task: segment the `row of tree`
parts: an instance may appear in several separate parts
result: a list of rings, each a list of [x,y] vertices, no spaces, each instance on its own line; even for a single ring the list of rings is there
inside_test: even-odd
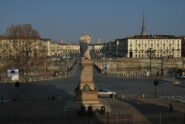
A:
[[[16,25],[11,25],[8,29],[7,27],[6,36],[8,38],[6,47],[3,47],[2,50],[1,54],[5,54],[5,59],[7,67],[8,68],[15,68],[19,69],[21,75],[27,80],[28,80],[29,74],[33,68],[36,70],[47,61],[47,50],[46,46],[42,40],[38,31],[32,28],[32,25],[28,24],[20,24]]]

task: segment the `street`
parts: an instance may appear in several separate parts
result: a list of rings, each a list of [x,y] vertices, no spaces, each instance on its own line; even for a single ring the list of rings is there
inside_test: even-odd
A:
[[[68,78],[64,78],[59,80],[54,80],[37,82],[29,83],[22,83],[19,88],[19,95],[20,101],[16,102],[11,102],[12,100],[14,101],[16,97],[16,89],[13,84],[9,83],[0,83],[0,99],[6,101],[0,105],[1,110],[0,115],[5,114],[10,115],[18,113],[21,115],[37,113],[46,114],[58,113],[62,112],[62,108],[66,100],[71,98],[75,96],[74,90],[79,83],[80,73],[80,68],[78,68],[72,77]],[[168,111],[168,107],[169,101],[163,98],[167,97],[178,97],[185,98],[185,88],[179,87],[170,83],[165,82],[161,82],[157,88],[157,94],[159,99],[154,99],[154,87],[153,83],[154,79],[123,79],[103,77],[94,69],[94,82],[98,88],[106,88],[117,92],[118,98],[114,99],[106,98],[102,99],[110,105],[113,113],[135,113],[136,116],[142,117],[141,112],[139,108],[148,105],[150,106],[145,110],[148,112],[156,110],[160,111],[161,110]],[[174,102],[173,104],[179,106],[175,108],[179,111],[184,110],[183,104],[178,104]],[[142,97],[144,93],[145,98]],[[158,104],[156,107],[154,104]],[[149,107],[154,105],[155,107]],[[124,99],[121,97],[124,96]]]
[[[79,84],[80,78],[80,68],[78,67],[72,76],[68,78],[64,78],[55,80],[50,80],[38,82],[27,83],[23,83],[21,84],[19,89],[20,95],[20,99],[24,99],[35,98],[33,99],[42,98],[47,98],[48,96],[57,95],[69,96],[73,96],[75,95],[74,90],[77,86]],[[154,87],[153,83],[154,79],[132,79],[114,78],[104,77],[94,69],[94,79],[95,85],[99,88],[104,88],[115,91],[119,94],[129,94],[137,96],[140,95],[144,94],[146,96],[153,96],[154,94]],[[176,96],[184,98],[185,96],[185,88],[174,85],[171,83],[163,81],[160,81],[158,86],[157,87],[157,95],[160,96]],[[15,97],[15,89],[14,84],[8,83],[1,83],[0,86],[0,98],[4,97],[5,98],[11,98]]]

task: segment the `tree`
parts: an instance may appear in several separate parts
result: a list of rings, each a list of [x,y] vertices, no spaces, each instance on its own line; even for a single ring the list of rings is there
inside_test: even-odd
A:
[[[46,61],[47,56],[47,52],[46,47],[44,43],[41,39],[38,31],[32,28],[32,25],[28,24],[19,24],[17,25],[13,25],[8,28],[7,27],[6,35],[8,38],[7,44],[8,44],[4,51],[7,57],[6,58],[9,65],[9,68],[17,68],[20,70],[20,74],[28,81],[29,73],[33,68],[37,67],[42,64],[43,66],[44,61]]]

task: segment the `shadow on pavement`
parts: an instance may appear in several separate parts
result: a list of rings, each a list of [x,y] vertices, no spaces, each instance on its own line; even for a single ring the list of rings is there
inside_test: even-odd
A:
[[[151,104],[145,103],[135,99],[126,99],[122,100],[122,101],[126,102],[131,105],[135,107],[137,110],[143,114],[148,113],[153,113],[166,112],[170,112],[169,109],[169,108],[162,106],[154,104]]]
[[[22,83],[18,89],[19,95],[20,100],[39,100],[48,99],[48,97],[55,96],[60,96],[62,98],[71,98],[72,96],[65,91],[61,89],[58,89],[54,86],[50,84],[28,83]],[[2,83],[4,84],[0,84],[0,98],[8,99],[11,100],[15,100],[16,98],[16,89],[13,83]]]
[[[13,84],[0,84],[0,95],[1,101],[3,97],[4,102],[0,102],[0,116],[26,116],[30,117],[33,116],[48,115],[57,116],[62,114],[63,107],[66,100],[71,98],[74,96],[72,96],[63,90],[62,89],[58,89],[51,85],[38,84],[32,83],[23,83],[25,84],[21,84],[21,85],[18,92],[19,92],[19,99],[17,102],[16,97],[16,89]]]

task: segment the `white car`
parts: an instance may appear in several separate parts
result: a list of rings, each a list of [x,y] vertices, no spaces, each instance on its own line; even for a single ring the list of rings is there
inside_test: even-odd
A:
[[[99,91],[98,96],[101,97],[107,97],[114,98],[116,96],[116,92],[111,91],[107,89],[99,89]]]
[[[178,81],[174,81],[173,84],[176,85],[180,85],[180,82]]]

